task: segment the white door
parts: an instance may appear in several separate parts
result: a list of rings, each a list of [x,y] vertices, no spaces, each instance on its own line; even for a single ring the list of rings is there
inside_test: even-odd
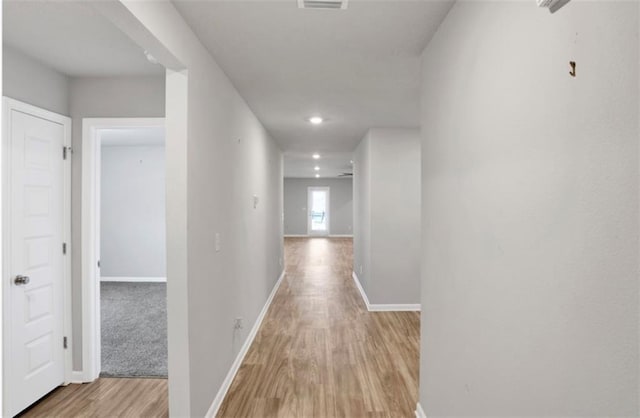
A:
[[[330,196],[328,187],[308,187],[308,235],[316,235],[325,236],[329,234],[330,222]]]
[[[5,172],[7,188],[3,204],[6,209],[4,231],[7,235],[4,241],[5,249],[5,301],[8,305],[8,330],[5,334],[5,408],[9,416],[14,416],[65,381],[65,355],[63,346],[65,270],[63,248],[65,221],[63,148],[65,144],[65,125],[10,108],[5,114],[8,118],[4,151],[6,168]]]

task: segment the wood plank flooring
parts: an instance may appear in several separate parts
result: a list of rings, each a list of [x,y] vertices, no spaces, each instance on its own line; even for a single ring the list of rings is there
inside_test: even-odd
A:
[[[90,384],[75,384],[64,387],[59,387],[46,397],[19,416],[23,417],[145,417],[168,417],[168,388],[166,379],[138,379],[116,378],[101,378]]]
[[[315,417],[413,417],[417,399],[419,360],[419,312],[368,312],[352,280],[352,239],[311,239],[289,238],[285,241],[286,255],[286,276],[240,369],[218,413],[218,418]]]
[[[352,239],[289,239],[285,240],[286,258],[286,276],[240,369],[218,413],[220,418],[239,418],[296,417],[300,418],[357,417],[413,417],[417,399],[419,359],[419,314],[410,312],[368,312],[352,280]],[[162,379],[112,379],[102,378],[91,384],[60,387],[21,415],[25,417],[163,417],[168,416],[167,381]]]

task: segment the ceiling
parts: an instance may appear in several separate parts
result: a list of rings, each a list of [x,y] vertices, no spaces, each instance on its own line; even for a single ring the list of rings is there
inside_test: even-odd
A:
[[[285,152],[285,176],[293,176],[290,166],[304,163],[313,164],[309,154],[316,152],[342,155],[340,167],[349,162],[351,153],[370,127],[418,127],[419,123],[420,54],[452,6],[452,1],[425,0],[419,1],[390,0],[386,1],[350,0],[346,10],[298,10],[296,0],[208,1],[173,0],[174,4],[229,77],[261,121]],[[312,126],[306,119],[314,115],[322,115],[328,121],[318,126]]]
[[[69,76],[107,76],[164,74],[164,68],[150,63],[146,58],[142,50],[87,2],[79,1],[43,1],[3,0],[3,43],[20,51]]]
[[[297,0],[263,0],[205,1],[173,0],[176,7],[212,54],[285,153],[285,177],[314,177],[314,165],[320,166],[322,176],[331,177],[350,170],[351,153],[368,129],[374,127],[418,127],[419,100],[420,54],[453,4],[453,0],[350,0],[347,10],[305,10],[297,8]],[[5,0],[3,4],[3,36],[6,44],[69,76],[161,75],[164,67],[148,63],[141,49],[86,1],[43,1]],[[321,115],[327,120],[321,125],[311,125],[307,119],[314,115]],[[315,151],[324,157],[317,162],[310,157]]]
[[[165,132],[164,128],[158,127],[142,127],[138,128],[122,128],[100,129],[100,136],[102,147],[129,146],[163,146],[165,143]]]

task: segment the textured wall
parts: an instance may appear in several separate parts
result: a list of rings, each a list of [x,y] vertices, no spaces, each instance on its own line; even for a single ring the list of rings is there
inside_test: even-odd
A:
[[[102,277],[166,277],[166,241],[165,190],[166,186],[165,165],[165,146],[103,146],[101,150],[101,235],[100,255],[101,265],[100,272]]]
[[[354,154],[354,195],[355,199],[354,270],[372,304],[419,304],[420,280],[420,137],[418,129],[371,129],[363,139]]]
[[[3,79],[2,94],[6,96],[53,112],[69,116],[69,78],[62,74],[42,64],[36,60],[10,47],[3,45],[3,68],[2,75]]]
[[[420,400],[430,418],[448,416],[638,416],[638,109],[638,2],[572,2],[553,15],[530,2],[457,2],[424,54],[422,123],[423,137],[423,203],[422,330]],[[569,61],[577,61],[577,78],[569,76]]]

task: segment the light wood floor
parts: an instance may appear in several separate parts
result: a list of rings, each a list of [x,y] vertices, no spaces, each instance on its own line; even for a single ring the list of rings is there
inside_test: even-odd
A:
[[[419,314],[414,312],[368,312],[352,280],[352,239],[301,239],[286,239],[286,276],[240,369],[218,413],[219,418],[308,417],[413,417],[417,401],[419,358]]]
[[[167,379],[135,379],[101,378],[92,383],[79,385],[76,384],[58,388],[22,414],[21,417],[161,417],[168,417]]]
[[[220,409],[218,418],[235,418],[298,417],[302,418],[355,417],[413,417],[417,399],[419,359],[419,314],[408,312],[371,313],[367,311],[351,277],[352,265],[352,241],[348,239],[289,239],[285,240],[286,256],[286,276],[240,369]],[[164,417],[168,415],[167,394],[167,381],[159,379],[100,379],[94,383],[59,388],[23,414],[24,417]]]

